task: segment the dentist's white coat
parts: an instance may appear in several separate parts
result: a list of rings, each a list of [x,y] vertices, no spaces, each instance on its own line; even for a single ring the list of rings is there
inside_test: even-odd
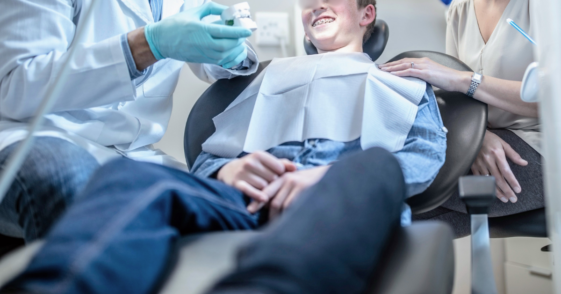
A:
[[[120,42],[120,35],[152,22],[153,19],[148,0],[99,0],[92,23],[80,22],[93,0],[1,0],[0,8],[0,150],[22,139],[26,133],[26,124],[34,115],[50,83],[56,82],[55,77],[68,57],[68,47],[77,45],[77,53],[71,60],[71,71],[63,91],[59,95],[52,114],[48,115],[45,126],[39,135],[63,138],[85,148],[101,163],[121,154],[135,159],[177,166],[177,162],[162,152],[151,148],[151,144],[158,142],[165,133],[172,109],[172,97],[183,63],[172,60],[162,60],[155,64],[143,82],[137,86],[130,79],[126,61]],[[223,78],[230,78],[237,74],[248,74],[248,72],[232,72],[213,65],[190,65],[197,76],[210,82]],[[207,0],[164,0],[162,19],[188,8],[204,4]],[[87,35],[85,44],[73,44],[73,38],[78,26],[86,26]],[[256,60],[255,53],[249,53]]]

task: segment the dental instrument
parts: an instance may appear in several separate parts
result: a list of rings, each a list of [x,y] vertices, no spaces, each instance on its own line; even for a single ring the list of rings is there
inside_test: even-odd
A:
[[[223,11],[221,15],[221,19],[223,20],[226,25],[230,26],[243,27],[253,31],[257,30],[257,25],[251,18],[250,7],[247,2],[243,2],[234,5]]]
[[[505,21],[508,23],[512,26],[518,31],[533,44],[536,45],[537,45],[535,41],[521,28],[511,19],[509,18]]]

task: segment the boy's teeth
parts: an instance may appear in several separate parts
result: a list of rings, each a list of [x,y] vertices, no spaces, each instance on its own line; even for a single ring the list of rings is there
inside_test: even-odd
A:
[[[323,18],[325,19],[322,19],[318,21],[313,24],[313,27],[327,23],[330,23],[334,21],[333,19],[329,19]]]

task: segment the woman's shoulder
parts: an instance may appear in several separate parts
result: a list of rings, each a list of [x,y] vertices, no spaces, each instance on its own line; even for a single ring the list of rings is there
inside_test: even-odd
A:
[[[468,13],[471,3],[474,0],[454,0],[450,5],[448,13],[448,22],[452,21],[456,22]]]

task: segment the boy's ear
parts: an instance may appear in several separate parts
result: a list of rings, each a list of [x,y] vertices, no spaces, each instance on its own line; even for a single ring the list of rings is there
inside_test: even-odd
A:
[[[371,4],[369,4],[369,5],[362,9],[362,18],[360,24],[361,26],[365,26],[365,27],[369,25],[376,20],[376,11],[375,7]]]

